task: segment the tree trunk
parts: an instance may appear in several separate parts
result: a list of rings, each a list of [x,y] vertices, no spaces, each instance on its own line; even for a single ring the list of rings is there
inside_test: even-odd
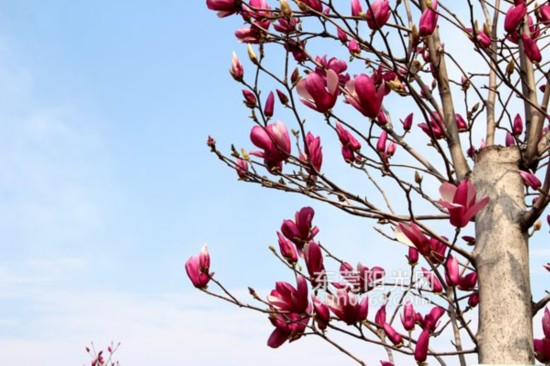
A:
[[[477,198],[490,197],[490,201],[486,208],[476,215],[476,246],[474,252],[474,261],[478,272],[479,290],[479,328],[477,336],[480,364],[534,365],[531,294],[529,268],[528,235],[520,226],[520,217],[525,211],[524,183],[518,172],[518,166],[521,157],[518,149],[514,146],[509,148],[491,147],[484,149],[478,154],[473,174],[473,181],[477,191]]]

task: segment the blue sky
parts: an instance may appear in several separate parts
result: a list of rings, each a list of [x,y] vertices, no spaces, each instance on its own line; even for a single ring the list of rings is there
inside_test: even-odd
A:
[[[246,285],[269,291],[274,281],[287,276],[265,248],[276,243],[275,229],[309,200],[238,183],[235,175],[210,154],[204,142],[211,133],[225,150],[234,141],[246,146],[249,126],[238,87],[227,74],[233,49],[244,55],[246,49],[235,41],[232,33],[239,24],[237,19],[218,20],[201,1],[136,1],[0,0],[0,238],[0,359],[10,365],[64,365],[89,363],[83,348],[93,340],[100,348],[112,340],[123,342],[118,356],[123,365],[159,364],[168,366],[185,364],[226,365],[272,364],[307,361],[312,352],[321,352],[326,365],[345,361],[338,352],[324,349],[322,343],[307,339],[274,351],[264,345],[272,327],[263,316],[255,316],[203,296],[190,286],[182,266],[188,257],[197,253],[205,241],[211,247],[213,271],[231,288],[245,296]],[[370,226],[355,218],[342,220],[335,210],[316,204],[317,220],[324,242],[341,242],[338,253],[372,265],[382,263],[384,252],[368,250],[383,239],[371,233]],[[337,153],[337,142],[325,149]]]

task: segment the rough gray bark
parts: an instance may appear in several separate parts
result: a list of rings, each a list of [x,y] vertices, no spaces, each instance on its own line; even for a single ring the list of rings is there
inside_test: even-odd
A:
[[[476,188],[478,197],[491,197],[488,206],[476,215],[476,246],[473,254],[478,273],[480,302],[479,309],[479,329],[477,334],[479,353],[479,363],[486,364],[527,365],[534,363],[533,345],[531,292],[529,270],[528,235],[520,227],[520,219],[525,210],[524,195],[524,183],[518,172],[518,167],[521,157],[517,147],[502,148],[493,146],[482,150],[477,157],[473,173],[473,181]]]

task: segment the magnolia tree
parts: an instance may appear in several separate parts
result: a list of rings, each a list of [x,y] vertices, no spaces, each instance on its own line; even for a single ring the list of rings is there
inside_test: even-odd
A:
[[[547,106],[550,96],[548,64],[545,58],[550,20],[550,4],[523,0],[350,0],[278,0],[206,0],[207,7],[222,17],[238,18],[245,26],[235,31],[237,40],[248,45],[248,58],[233,56],[229,73],[240,86],[251,121],[250,142],[226,152],[217,148],[216,141],[209,137],[207,146],[245,182],[306,196],[372,222],[381,243],[394,253],[401,244],[408,276],[404,279],[391,278],[386,268],[359,263],[355,268],[332,248],[320,243],[312,207],[301,208],[292,219],[285,219],[277,233],[279,250],[272,249],[284,269],[293,272],[296,283],[278,282],[269,295],[251,290],[251,302],[235,297],[211,272],[207,248],[187,261],[186,270],[195,288],[244,308],[265,313],[274,328],[266,344],[274,349],[305,336],[317,335],[362,366],[367,360],[347,346],[346,337],[384,350],[382,365],[424,363],[463,365],[473,361],[485,364],[529,364],[550,362],[550,313],[545,308],[550,296],[532,299],[529,260],[529,243],[550,200],[549,139]],[[363,191],[355,191],[333,166],[347,167]],[[340,143],[342,154],[323,155],[323,143]],[[383,288],[383,301],[373,302],[376,291]],[[542,324],[533,324],[533,317],[543,310]],[[541,326],[545,337],[534,340],[534,327],[539,334]],[[247,151],[251,143],[257,150]]]

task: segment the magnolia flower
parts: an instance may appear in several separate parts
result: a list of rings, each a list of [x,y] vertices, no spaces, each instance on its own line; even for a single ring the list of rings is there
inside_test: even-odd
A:
[[[414,113],[410,113],[410,114],[406,116],[406,118],[402,121],[403,125],[403,129],[406,131],[409,131],[412,126],[413,121]]]
[[[419,26],[419,32],[420,36],[429,36],[434,32],[437,25],[438,18],[437,7],[437,0],[431,2],[431,7],[427,7],[423,12],[420,19]]]
[[[474,290],[476,285],[477,285],[477,279],[478,277],[477,272],[472,272],[465,276],[460,276],[458,283],[459,290],[460,289],[464,291],[470,291]]]
[[[513,123],[512,130],[512,134],[516,136],[518,136],[522,134],[523,130],[523,121],[521,116],[518,112],[515,117]]]
[[[361,49],[359,44],[355,39],[351,39],[348,44],[348,48],[349,52],[353,55],[358,55],[361,53]]]
[[[529,59],[531,62],[538,63],[542,60],[542,56],[540,51],[534,39],[529,36],[525,33],[522,33],[521,36],[525,54]]]
[[[266,99],[266,101],[264,109],[264,113],[267,118],[272,117],[274,112],[274,93],[271,91]]]
[[[271,334],[267,342],[267,345],[272,348],[279,348],[286,340],[292,341],[300,338],[304,332],[306,328],[310,318],[308,314],[286,313],[274,312],[270,314],[269,321],[275,326],[275,330]]]
[[[339,79],[337,73],[330,69],[326,71],[326,79],[314,72],[310,73],[307,77],[298,82],[297,89],[298,94],[302,97],[301,101],[307,106],[321,113],[326,113],[335,105],[339,91],[338,89]]]
[[[408,331],[412,331],[415,327],[416,320],[414,308],[412,304],[409,299],[405,305],[403,311],[401,315],[401,321],[404,328]]]
[[[291,264],[295,264],[298,260],[298,255],[296,250],[293,244],[279,232],[277,232],[279,248],[280,248],[280,252],[283,258],[284,258]]]
[[[355,295],[351,294],[343,289],[338,290],[336,295],[327,295],[327,305],[334,314],[337,317],[349,325],[364,321],[367,317],[368,313],[368,297],[365,297],[360,303]]]
[[[384,322],[383,327],[386,334],[386,335],[395,346],[400,347],[403,343],[403,339],[401,335],[389,324]]]
[[[418,339],[416,345],[414,355],[416,361],[420,363],[424,362],[427,358],[428,349],[429,345],[430,331],[426,329],[424,330],[423,330]]]
[[[365,116],[373,119],[377,117],[380,111],[385,92],[384,82],[376,89],[374,81],[371,77],[364,74],[361,74],[356,76],[354,80],[348,81],[345,86],[346,96],[346,101],[352,105]]]
[[[201,253],[197,256],[193,256],[188,259],[185,264],[185,268],[188,276],[193,284],[196,288],[205,288],[210,280],[210,278],[215,274],[209,273],[210,261],[210,256],[207,249],[206,244],[202,248]]]
[[[428,282],[428,285],[433,292],[438,293],[442,292],[443,288],[441,283],[435,274],[433,273],[429,270],[423,267],[422,266],[422,271]]]
[[[296,212],[294,221],[288,219],[284,220],[281,226],[281,230],[284,235],[297,246],[300,252],[304,245],[304,244],[312,240],[319,231],[317,227],[312,227],[312,221],[315,213],[312,207],[305,207]]]
[[[300,154],[300,160],[306,163],[311,163],[317,172],[321,170],[321,167],[323,159],[320,137],[314,137],[312,133],[308,132],[306,136],[307,155],[306,152]],[[306,168],[311,175],[315,173],[310,169]]]
[[[367,24],[371,30],[375,30],[384,26],[387,22],[391,16],[391,12],[390,8],[389,1],[385,0],[377,0],[372,3],[367,11],[366,16]]]
[[[510,7],[507,12],[505,16],[504,27],[506,32],[511,33],[515,32],[515,31],[523,20],[527,12],[527,6],[523,1],[519,5]]]
[[[488,204],[490,198],[486,197],[477,202],[476,201],[476,190],[473,184],[470,180],[465,179],[457,187],[452,184],[447,182],[443,183],[439,190],[442,199],[439,202],[443,207],[447,209],[450,215],[450,223],[457,228],[465,227],[472,218],[483,208]]]
[[[352,0],[351,3],[351,12],[352,16],[357,17],[359,17],[362,13],[362,9],[361,5],[360,0]]]
[[[233,78],[237,81],[241,81],[243,80],[244,70],[243,66],[239,60],[235,52],[233,52],[232,57],[232,64],[230,69],[230,73]]]
[[[288,131],[283,123],[278,121],[272,124],[268,124],[267,127],[254,126],[251,131],[250,138],[254,145],[264,150],[261,152],[251,152],[250,154],[264,158],[264,162],[271,171],[276,170],[282,170],[282,162],[289,158],[291,146]]]
[[[287,282],[276,282],[276,287],[271,292],[267,299],[268,303],[274,308],[284,312],[297,313],[301,313],[305,312],[308,306],[308,288],[306,279],[302,275],[298,275],[296,279],[297,281],[297,287],[295,288]]]
[[[221,18],[237,13],[241,8],[241,0],[208,0],[206,1],[208,9],[218,11],[217,16]]]
[[[309,274],[312,279],[315,280],[317,279],[323,274],[324,270],[323,258],[321,250],[318,244],[314,241],[310,241],[304,248],[304,257]]]
[[[449,256],[445,266],[446,272],[446,281],[449,286],[454,286],[458,284],[459,282],[459,265],[457,260],[453,256]]]
[[[542,185],[541,181],[536,177],[533,173],[520,170],[519,172],[524,181],[524,183],[533,189],[536,190],[540,189]]]
[[[240,179],[245,179],[248,173],[248,163],[246,160],[239,158],[236,163],[236,170],[237,174]]]
[[[315,312],[314,317],[317,323],[318,328],[322,330],[326,329],[328,325],[330,318],[330,314],[329,309],[326,304],[325,304],[314,295],[312,295],[313,308]]]
[[[336,131],[339,139],[342,145],[342,154],[345,160],[350,163],[356,161],[355,153],[361,149],[361,144],[349,131],[344,128],[340,122],[336,122]]]

